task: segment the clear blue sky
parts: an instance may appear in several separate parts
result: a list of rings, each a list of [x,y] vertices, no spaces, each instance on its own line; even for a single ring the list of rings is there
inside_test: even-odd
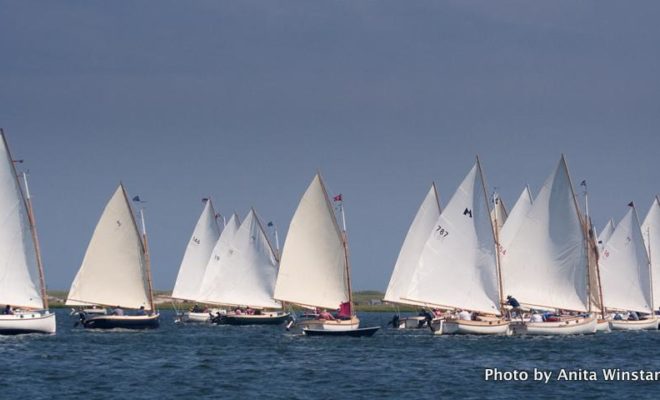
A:
[[[322,171],[331,191],[345,196],[355,289],[385,289],[408,226],[432,179],[436,181],[444,204],[480,154],[490,190],[496,185],[510,206],[527,183],[535,194],[564,152],[575,184],[588,180],[593,218],[599,228],[611,217],[621,218],[629,201],[635,200],[643,217],[660,186],[660,3],[653,1],[321,1],[0,1],[0,119],[15,157],[27,159],[23,166],[29,169],[49,288],[67,289],[79,266],[100,212],[121,179],[130,193],[147,200],[147,222],[150,235],[155,286],[163,290],[172,288],[183,252],[202,207],[201,197],[211,196],[220,212],[244,214],[253,205],[265,220],[276,221],[283,237],[298,200],[318,168]]]

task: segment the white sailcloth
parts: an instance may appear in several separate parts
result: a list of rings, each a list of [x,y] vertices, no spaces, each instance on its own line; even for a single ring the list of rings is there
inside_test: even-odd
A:
[[[221,296],[219,289],[216,284],[219,280],[222,255],[228,252],[232,240],[234,236],[239,229],[240,225],[239,217],[234,213],[227,222],[218,239],[215,243],[210,256],[208,260],[198,293],[195,294],[193,300],[198,301],[204,301],[201,299],[209,299],[208,302],[213,303],[210,299],[214,299]]]
[[[406,294],[413,273],[418,264],[419,259],[427,239],[432,231],[441,212],[435,184],[432,184],[424,200],[420,206],[403,243],[388,286],[384,298],[385,301],[403,304],[420,304],[400,297]]]
[[[335,309],[349,300],[349,290],[347,280],[346,256],[342,238],[335,216],[320,175],[317,174],[305,192],[291,221],[282,253],[274,297],[278,300],[310,307],[318,307]]]
[[[214,282],[209,282],[215,287],[214,298],[199,298],[201,302],[261,308],[281,308],[280,304],[273,299],[274,287],[277,274],[278,263],[271,245],[260,221],[254,210],[250,210],[237,232],[233,236],[229,246],[224,249],[220,257],[218,274]]]
[[[646,313],[652,312],[652,301],[649,262],[636,212],[634,207],[630,207],[623,219],[618,223],[612,235],[605,244],[599,263],[604,305],[606,309],[631,310]]]
[[[498,287],[494,239],[489,207],[478,160],[463,181],[437,220],[434,228],[427,240],[421,255],[418,267],[415,271],[405,298],[433,305],[465,309],[498,315],[500,298]]]
[[[508,216],[506,222],[499,231],[498,236],[501,250],[509,247],[510,243],[517,232],[532,206],[533,202],[531,194],[528,187],[526,186],[521,193]]]
[[[642,232],[645,242],[651,265],[653,296],[653,303],[656,310],[660,305],[660,199],[656,197],[653,202],[646,216],[642,225]]]
[[[220,236],[220,229],[217,223],[215,210],[210,199],[208,199],[198,220],[188,244],[183,258],[180,267],[172,294],[173,298],[189,300],[195,300],[199,294],[203,277],[214,247]]]
[[[615,229],[614,221],[611,218],[598,236],[597,241],[598,239],[598,244],[599,252],[603,248],[605,244],[609,239],[612,235]]]
[[[123,186],[120,184],[105,208],[96,226],[80,268],[71,286],[66,304],[71,305],[95,304],[137,309],[144,305],[146,310],[151,310],[147,278],[145,254],[142,240],[136,224],[132,210]]]
[[[523,217],[520,225],[508,244],[503,242],[500,251],[503,290],[505,295],[511,295],[525,305],[581,311],[587,311],[589,307],[588,278],[588,263],[584,233],[566,163],[563,155],[558,166],[545,182],[529,211]],[[505,223],[504,230],[508,229]]]
[[[494,206],[491,212],[491,218],[493,222],[493,226],[500,230],[501,230],[508,217],[508,213],[505,206],[503,201],[497,192],[494,196]]]
[[[0,280],[0,303],[29,308],[43,308],[43,301],[40,294],[40,288],[35,246],[32,238],[27,209],[22,190],[17,180],[14,165],[3,133],[2,135],[0,154]]]

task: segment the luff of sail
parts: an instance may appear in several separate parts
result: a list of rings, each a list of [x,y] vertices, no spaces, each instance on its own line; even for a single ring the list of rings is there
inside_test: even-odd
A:
[[[0,154],[0,218],[1,223],[0,234],[0,304],[8,304],[27,308],[42,309],[44,304],[39,289],[39,279],[35,245],[32,236],[25,199],[17,178],[14,166],[4,134],[0,132],[2,136]]]
[[[653,303],[656,310],[660,305],[660,199],[656,197],[653,202],[646,216],[642,225],[642,233],[644,238],[651,267],[653,298]]]
[[[137,309],[142,306],[147,310],[151,309],[149,298],[145,254],[143,243],[135,221],[134,216],[123,185],[120,184],[105,208],[96,226],[80,268],[72,284],[66,305],[95,304]]]
[[[435,184],[432,184],[425,198],[419,208],[411,224],[402,246],[389,283],[384,298],[385,301],[394,303],[419,305],[420,303],[401,298],[401,296],[406,294],[413,274],[418,265],[419,259],[427,239],[432,231],[441,212]]]
[[[615,229],[614,221],[611,218],[606,225],[600,233],[597,239],[599,245],[599,249],[602,249],[606,243],[612,235]]]
[[[516,234],[522,222],[531,208],[533,203],[532,197],[528,187],[525,187],[517,200],[508,216],[506,221],[499,232],[498,237],[500,246],[500,251],[505,248],[507,248]]]
[[[202,279],[198,293],[194,296],[193,300],[202,302],[213,303],[221,303],[215,299],[222,296],[219,287],[219,282],[221,278],[221,263],[222,255],[226,253],[230,247],[232,239],[241,226],[240,221],[238,216],[234,213],[227,222],[212,250],[211,255],[208,260],[204,275]]]
[[[477,161],[443,210],[427,240],[419,261],[419,266],[415,271],[405,298],[441,307],[459,308],[491,314],[499,314],[500,296],[498,286],[495,246],[491,216],[480,166]]]
[[[172,294],[173,298],[189,300],[196,300],[200,292],[203,277],[214,247],[220,236],[220,229],[217,223],[216,214],[210,199],[205,202],[204,208],[195,227],[184,254]]]
[[[503,290],[505,295],[511,295],[525,305],[587,312],[589,308],[588,273],[588,264],[583,226],[565,160],[562,156],[557,167],[547,179],[535,199],[532,206],[523,218],[508,245],[503,242],[500,251]]]
[[[225,248],[220,256],[218,274],[213,282],[215,289],[213,298],[199,298],[201,302],[240,306],[248,306],[258,308],[281,308],[280,304],[273,299],[274,288],[278,265],[275,255],[267,236],[259,219],[254,210],[250,210],[248,214],[232,238],[229,246]]]
[[[638,219],[634,207],[630,207],[623,219],[618,223],[614,231],[604,247],[599,262],[604,305],[606,309],[623,310],[632,310],[645,313],[650,313],[652,309],[652,301],[649,262]]]
[[[291,221],[282,254],[274,296],[276,300],[293,303],[308,307],[318,307],[334,309],[350,299],[347,279],[346,256],[342,236],[320,175],[317,174],[302,197]]]

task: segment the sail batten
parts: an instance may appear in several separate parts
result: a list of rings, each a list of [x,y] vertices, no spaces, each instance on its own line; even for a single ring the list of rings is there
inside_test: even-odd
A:
[[[401,296],[407,292],[414,271],[418,264],[419,259],[427,239],[441,213],[435,185],[433,183],[425,198],[419,208],[411,224],[401,249],[383,300],[394,303],[411,304],[417,305],[420,303],[407,299],[402,299]]]
[[[172,298],[188,300],[196,300],[200,292],[202,281],[214,247],[220,236],[220,229],[217,223],[215,210],[210,199],[208,199],[195,227],[184,254],[172,294]]]
[[[274,295],[275,300],[303,305],[333,309],[339,308],[340,304],[350,300],[347,279],[346,257],[343,239],[333,209],[326,192],[321,177],[317,174],[302,197],[291,221],[282,254]]]
[[[545,182],[528,211],[522,217],[520,222],[512,228],[515,232],[507,233],[507,224],[511,222],[512,215],[503,228],[500,255],[503,288],[504,294],[514,296],[520,303],[535,304],[562,309],[581,311],[589,311],[588,264],[584,231],[565,160],[563,155],[557,167]]]
[[[0,183],[2,188],[0,194],[0,304],[9,304],[15,306],[37,309],[43,308],[44,304],[40,291],[40,287],[35,245],[33,241],[26,202],[22,190],[16,176],[16,172],[4,134],[1,130],[2,139],[0,143]]]
[[[434,229],[429,234],[420,257],[418,268],[414,271],[409,288],[404,298],[425,303],[470,310],[491,314],[499,314],[500,293],[499,295],[493,230],[490,211],[480,166],[477,160],[436,221]]]
[[[138,230],[130,204],[123,186],[120,184],[106,206],[96,226],[80,268],[70,288],[67,305],[93,304],[104,305],[116,305],[126,308],[138,308],[143,307],[147,310],[151,310],[147,277],[145,251],[141,236]]]

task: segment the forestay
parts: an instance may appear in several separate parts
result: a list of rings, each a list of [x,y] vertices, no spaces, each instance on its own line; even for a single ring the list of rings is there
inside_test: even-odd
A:
[[[653,296],[653,303],[656,310],[660,304],[660,199],[656,197],[653,202],[649,211],[646,216],[642,225],[642,231],[650,261],[651,269]]]
[[[546,181],[535,199],[530,209],[522,218],[520,225],[508,243],[503,242],[500,251],[503,290],[505,295],[512,295],[525,305],[581,311],[588,311],[588,264],[584,232],[565,160],[563,155],[558,166]],[[504,230],[508,229],[505,223]]]
[[[283,249],[274,297],[278,300],[310,307],[318,307],[336,309],[343,303],[349,301],[349,291],[347,277],[346,255],[342,237],[335,216],[320,175],[317,174],[305,192],[295,212],[289,227],[287,236]]]
[[[211,254],[220,235],[220,229],[217,223],[216,214],[210,199],[208,199],[198,220],[188,244],[180,266],[178,274],[172,294],[173,298],[189,300],[195,300],[199,294],[202,282]]]
[[[101,215],[89,244],[81,266],[72,284],[66,305],[96,304],[110,306],[118,305],[125,308],[139,308],[143,305],[147,311],[151,309],[149,300],[145,253],[142,240],[135,222],[131,207],[124,189],[120,184]]]
[[[477,161],[436,221],[435,226],[427,239],[419,261],[419,266],[413,275],[410,286],[405,298],[438,306],[465,309],[498,315],[500,298],[498,288],[495,247],[489,207],[479,162]]]
[[[281,308],[280,304],[273,299],[274,289],[278,266],[276,257],[267,236],[259,219],[254,210],[250,210],[248,214],[236,233],[234,234],[229,246],[225,248],[220,256],[218,274],[214,282],[210,282],[215,288],[213,298],[199,298],[203,302],[262,308]]]
[[[420,304],[400,297],[406,294],[413,274],[418,265],[421,254],[427,239],[432,231],[441,212],[435,184],[432,184],[424,200],[420,206],[410,227],[402,246],[384,297],[385,301],[404,304]]]
[[[206,298],[208,303],[214,303],[210,300],[221,296],[217,283],[220,278],[220,272],[222,255],[227,252],[234,236],[239,229],[240,225],[239,217],[234,213],[230,218],[221,233],[212,250],[211,255],[208,260],[204,275],[202,279],[199,291],[192,300],[201,301]]]
[[[3,133],[2,136],[0,154],[0,218],[2,222],[0,226],[0,303],[29,308],[43,308],[43,300],[40,295],[38,270],[35,246],[32,238],[26,203],[20,186],[9,150]]]

